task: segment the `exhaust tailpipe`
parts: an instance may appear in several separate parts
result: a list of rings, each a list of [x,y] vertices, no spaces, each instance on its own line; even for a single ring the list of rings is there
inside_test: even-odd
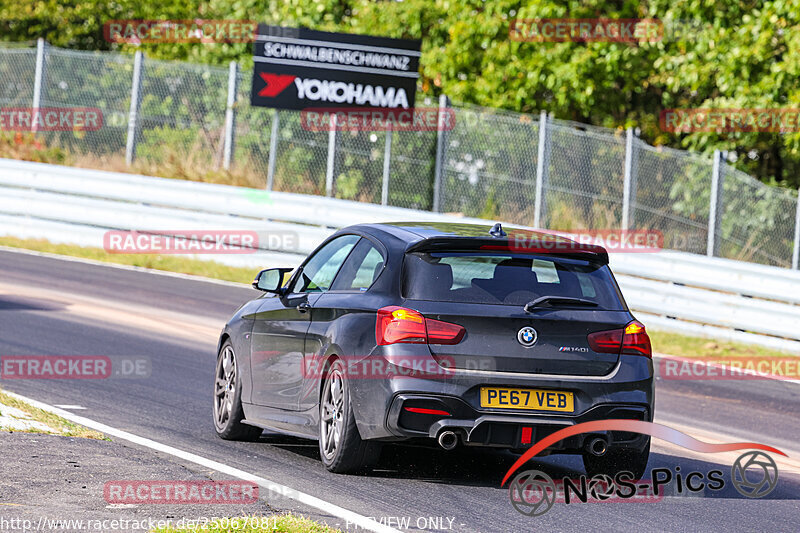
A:
[[[590,440],[586,446],[587,451],[593,455],[599,457],[605,455],[608,449],[608,445],[605,439],[601,437],[597,437]]]
[[[457,434],[452,431],[447,430],[440,433],[438,439],[438,443],[441,447],[443,449],[448,451],[454,449],[457,445],[459,440]]]

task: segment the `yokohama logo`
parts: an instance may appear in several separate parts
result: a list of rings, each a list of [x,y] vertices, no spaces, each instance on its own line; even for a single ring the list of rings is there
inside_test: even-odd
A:
[[[298,90],[298,98],[310,100],[363,105],[368,104],[374,107],[401,108],[408,108],[409,106],[405,90],[392,87],[384,90],[384,87],[314,79],[306,79],[296,78],[294,82]]]
[[[259,96],[276,97],[293,81],[297,89],[299,99],[314,101],[367,105],[374,107],[391,108],[409,108],[408,98],[405,89],[401,88],[376,86],[315,79],[311,78],[303,79],[303,78],[265,73],[259,73],[261,77],[268,85],[259,92]]]

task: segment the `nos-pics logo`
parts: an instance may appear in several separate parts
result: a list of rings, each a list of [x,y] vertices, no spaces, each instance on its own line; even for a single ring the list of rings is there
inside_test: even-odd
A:
[[[717,453],[751,449],[738,457],[731,469],[731,483],[738,492],[748,498],[761,498],[771,493],[777,485],[778,473],[777,463],[765,452],[787,457],[781,450],[768,445],[754,442],[714,443],[703,442],[685,433],[664,425],[651,422],[623,419],[607,419],[580,423],[557,431],[546,436],[537,442],[517,459],[503,478],[501,487],[510,482],[510,500],[518,511],[529,516],[538,516],[547,512],[560,497],[567,504],[576,499],[581,502],[586,503],[590,494],[595,500],[606,501],[615,497],[622,501],[631,501],[635,497],[648,497],[648,490],[660,497],[660,487],[674,482],[676,493],[703,491],[707,488],[714,491],[721,490],[725,484],[722,470],[711,470],[706,474],[699,472],[681,472],[679,466],[674,469],[658,468],[651,470],[651,483],[636,480],[631,472],[618,472],[614,478],[605,475],[593,477],[590,481],[583,475],[578,481],[567,478],[560,480],[560,487],[546,474],[537,470],[527,470],[517,474],[523,465],[548,448],[565,439],[576,435],[620,431],[638,433],[667,441],[693,451],[703,453]]]
[[[661,493],[663,487],[670,484],[675,485],[675,492],[679,494],[686,492],[701,492],[707,488],[714,491],[722,490],[725,485],[721,470],[712,470],[705,474],[698,472],[681,473],[678,466],[675,473],[665,468],[651,469],[651,481],[636,480],[631,472],[619,472],[613,477],[601,474],[588,479],[585,475],[577,479],[564,478],[557,482],[545,473],[538,470],[527,470],[516,475],[509,486],[509,497],[514,508],[522,514],[533,517],[542,515],[551,509],[556,501],[562,501],[567,504],[588,502],[590,498],[595,501],[660,501],[663,497]],[[748,498],[761,498],[771,493],[777,487],[778,475],[777,463],[768,455],[759,451],[749,451],[738,457],[731,468],[731,482],[738,492]]]

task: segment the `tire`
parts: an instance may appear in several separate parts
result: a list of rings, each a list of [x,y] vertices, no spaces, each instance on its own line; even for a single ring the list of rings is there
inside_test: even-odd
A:
[[[241,378],[235,353],[229,339],[222,346],[218,355],[215,373],[213,415],[215,430],[219,437],[226,440],[256,440],[261,434],[263,429],[242,423],[244,415],[241,403]]]
[[[377,463],[380,455],[381,444],[362,440],[358,431],[351,403],[349,388],[344,378],[345,370],[343,363],[339,360],[335,360],[327,371],[320,398],[319,415],[319,447],[321,460],[328,470],[335,473],[350,473],[365,470]]]
[[[605,455],[599,457],[583,451],[583,461],[587,476],[592,477],[596,475],[604,474],[613,477],[618,473],[624,471],[631,472],[636,480],[642,479],[646,472],[650,449],[650,438],[648,436],[645,447],[641,450],[622,448],[616,448],[610,447]]]

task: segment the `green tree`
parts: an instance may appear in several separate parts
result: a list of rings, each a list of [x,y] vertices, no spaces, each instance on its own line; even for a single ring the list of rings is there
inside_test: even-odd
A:
[[[663,109],[708,107],[769,108],[800,107],[800,0],[751,1],[651,0],[642,3],[629,0],[528,0],[406,0],[402,2],[362,0],[179,0],[166,3],[154,0],[103,2],[96,0],[4,0],[0,5],[0,40],[29,41],[42,36],[56,46],[79,49],[144,50],[149,57],[182,60],[222,66],[234,58],[250,69],[251,45],[242,43],[220,44],[113,44],[103,40],[103,23],[116,19],[238,19],[325,30],[423,39],[420,88],[423,95],[434,97],[446,92],[454,101],[529,113],[544,109],[561,118],[608,127],[638,126],[647,142],[709,153],[717,148],[729,151],[737,167],[764,180],[792,187],[800,186],[800,132],[774,133],[706,133],[676,134],[662,131],[657,120]],[[508,36],[514,18],[598,18],[656,18],[665,22],[663,39],[657,42],[625,43],[593,42],[517,42]]]

